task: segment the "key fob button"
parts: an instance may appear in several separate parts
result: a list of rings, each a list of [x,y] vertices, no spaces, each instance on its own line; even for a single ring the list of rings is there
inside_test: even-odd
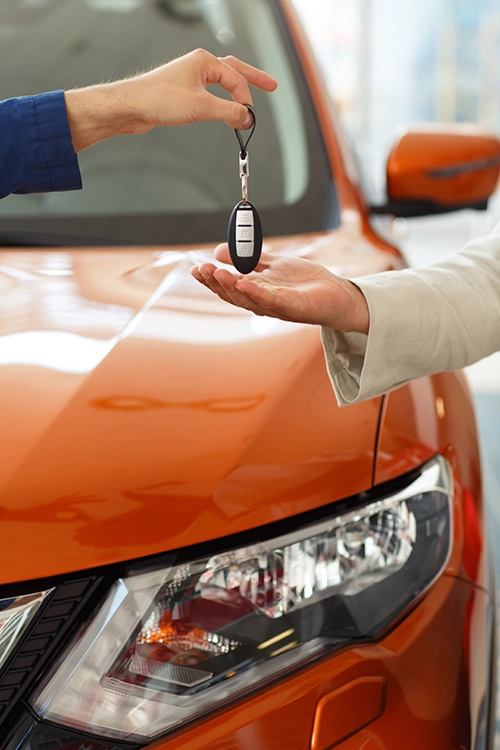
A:
[[[239,257],[251,257],[253,254],[254,246],[254,242],[236,242],[236,252]]]
[[[251,226],[236,226],[236,240],[237,242],[241,241],[246,242],[253,242],[254,238],[254,229],[253,225]]]
[[[243,210],[239,209],[237,212],[236,220],[236,224],[240,226],[243,225],[253,226],[254,224],[253,215],[253,211],[247,209]]]

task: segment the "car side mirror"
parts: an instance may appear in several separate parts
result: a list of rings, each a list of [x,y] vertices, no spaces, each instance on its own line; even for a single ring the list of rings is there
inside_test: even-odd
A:
[[[486,210],[488,200],[497,187],[500,171],[500,139],[474,125],[442,125],[436,124],[409,129],[401,135],[390,152],[387,162],[387,203],[381,206],[371,206],[371,212],[378,214],[392,214],[399,217],[410,217],[449,212],[465,208]]]

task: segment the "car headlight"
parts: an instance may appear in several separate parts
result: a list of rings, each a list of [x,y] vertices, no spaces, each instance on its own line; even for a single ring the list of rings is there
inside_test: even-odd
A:
[[[329,506],[330,515],[303,526],[273,538],[190,560],[172,555],[169,564],[117,580],[109,595],[60,660],[37,693],[33,705],[40,717],[108,738],[142,741],[151,739],[213,711],[293,669],[359,639],[372,638],[388,627],[441,574],[450,553],[452,488],[450,471],[442,457],[434,458],[400,490],[371,493],[339,506]]]

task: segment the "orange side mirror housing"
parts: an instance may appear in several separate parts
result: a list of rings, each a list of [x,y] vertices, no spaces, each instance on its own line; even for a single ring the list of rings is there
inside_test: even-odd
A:
[[[373,213],[391,213],[396,216],[418,216],[448,212],[465,208],[486,209],[488,200],[497,187],[500,173],[500,140],[493,134],[489,133],[474,125],[444,125],[434,124],[408,130],[401,135],[390,152],[387,162],[387,190],[388,200],[387,205],[372,207]]]

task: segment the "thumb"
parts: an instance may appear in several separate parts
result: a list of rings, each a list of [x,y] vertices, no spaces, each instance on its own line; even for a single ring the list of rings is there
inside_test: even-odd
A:
[[[223,243],[218,245],[215,249],[214,254],[216,259],[221,262],[228,264],[232,263],[231,262],[229,251],[228,243]]]
[[[278,258],[272,256],[266,252],[262,251],[259,261],[254,271],[259,272],[271,268],[279,262]],[[229,251],[229,247],[227,243],[221,243],[215,247],[214,255],[217,261],[227,264],[232,264],[232,263]]]
[[[221,98],[207,92],[207,96],[211,99],[207,99],[206,110],[204,119],[224,120],[230,127],[237,129],[247,129],[251,127],[253,123],[253,117],[245,105],[232,101]]]

